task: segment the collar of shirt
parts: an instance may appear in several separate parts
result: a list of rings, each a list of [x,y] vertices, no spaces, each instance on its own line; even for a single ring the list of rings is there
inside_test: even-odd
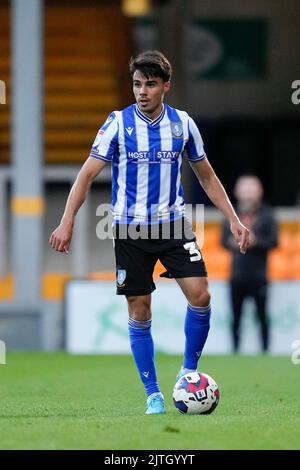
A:
[[[163,119],[165,112],[165,106],[163,102],[162,106],[162,110],[158,117],[153,120],[140,111],[137,104],[135,104],[135,111],[139,118],[141,119],[150,125],[153,126],[157,124]]]

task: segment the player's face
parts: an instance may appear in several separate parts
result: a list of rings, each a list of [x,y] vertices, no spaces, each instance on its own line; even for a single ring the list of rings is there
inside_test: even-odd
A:
[[[133,92],[140,111],[152,119],[155,119],[161,112],[164,95],[170,88],[170,82],[164,82],[162,78],[158,77],[146,77],[138,70],[133,73]]]

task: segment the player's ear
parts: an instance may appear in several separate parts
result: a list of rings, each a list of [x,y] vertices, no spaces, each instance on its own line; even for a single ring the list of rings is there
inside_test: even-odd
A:
[[[164,91],[165,93],[169,91],[171,87],[171,82],[169,81],[167,82],[165,82],[164,85]]]

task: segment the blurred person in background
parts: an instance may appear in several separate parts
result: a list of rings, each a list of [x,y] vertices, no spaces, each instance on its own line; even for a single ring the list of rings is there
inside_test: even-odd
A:
[[[262,352],[267,352],[269,347],[269,322],[266,309],[268,284],[267,273],[267,256],[269,251],[277,246],[278,230],[277,224],[269,207],[263,203],[263,187],[259,178],[253,175],[243,175],[237,179],[234,191],[237,202],[237,213],[242,223],[250,230],[248,254],[244,257],[237,248],[228,223],[224,221],[222,237],[222,245],[233,253],[230,283],[230,294],[232,313],[232,339],[234,352],[238,352],[240,345],[240,325],[244,300],[249,297],[254,299],[256,307],[256,312],[260,325],[261,346]]]

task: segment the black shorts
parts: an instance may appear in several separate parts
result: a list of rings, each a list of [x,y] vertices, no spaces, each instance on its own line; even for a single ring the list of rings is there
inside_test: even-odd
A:
[[[151,294],[156,288],[153,279],[153,271],[156,263],[159,259],[167,271],[160,276],[170,278],[201,277],[207,277],[206,268],[194,234],[189,223],[184,218],[169,224],[143,225],[127,225],[115,224],[114,229],[114,244],[116,263],[117,294],[131,296]]]

